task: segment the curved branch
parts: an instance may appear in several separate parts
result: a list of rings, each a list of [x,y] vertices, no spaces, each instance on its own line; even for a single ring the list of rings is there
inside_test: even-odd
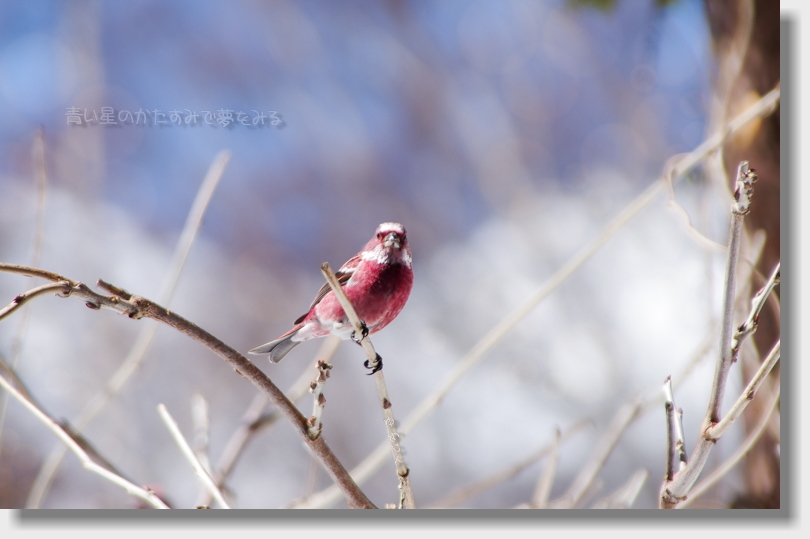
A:
[[[0,310],[0,321],[12,313],[23,305],[28,301],[40,295],[51,293],[61,293],[63,296],[69,294],[71,290],[71,283],[67,281],[61,281],[54,283],[48,283],[32,289],[15,297],[9,305]]]
[[[260,369],[234,349],[193,323],[144,297],[133,295],[122,289],[99,280],[97,285],[114,295],[104,296],[93,291],[84,284],[67,279],[57,274],[34,268],[0,263],[0,271],[33,275],[56,281],[68,281],[71,285],[70,296],[85,300],[90,307],[97,309],[103,307],[110,308],[131,318],[152,318],[172,327],[209,348],[235,368],[236,372],[248,380],[261,391],[292,424],[308,447],[319,460],[346,497],[350,506],[354,508],[376,508],[351,477],[348,472],[321,437],[313,441],[308,437],[306,420],[300,412]]]

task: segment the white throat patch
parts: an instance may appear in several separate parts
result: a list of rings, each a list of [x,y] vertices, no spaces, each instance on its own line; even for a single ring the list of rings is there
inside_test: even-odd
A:
[[[391,257],[391,253],[382,246],[376,246],[373,250],[364,252],[360,254],[361,259],[368,261],[374,261],[380,264],[396,263],[398,261],[391,258],[399,258],[399,261],[407,267],[411,267],[411,257],[407,250],[399,250],[400,256],[398,257]]]

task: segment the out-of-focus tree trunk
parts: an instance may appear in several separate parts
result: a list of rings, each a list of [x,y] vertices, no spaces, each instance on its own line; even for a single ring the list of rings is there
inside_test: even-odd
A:
[[[717,66],[714,79],[715,95],[725,97],[721,114],[726,118],[733,117],[777,85],[780,79],[780,25],[779,2],[775,0],[704,0],[706,8]],[[767,279],[780,258],[780,120],[778,110],[729,141],[724,150],[724,165],[729,179],[733,182],[737,164],[742,160],[748,160],[759,176],[750,213],[744,221],[748,231],[764,230],[766,242],[756,269]],[[780,467],[778,430],[768,430],[746,457],[744,474],[746,491],[733,502],[733,507],[776,508],[780,506]],[[754,341],[761,357],[767,354],[780,335],[779,314],[767,306],[762,312]],[[765,399],[753,399],[744,416],[746,430],[752,428],[762,414],[761,404]],[[750,354],[741,361],[745,383],[751,378],[760,358]],[[754,275],[750,290],[755,291],[762,287],[762,280]],[[777,367],[770,376],[771,385],[778,384],[779,371]]]

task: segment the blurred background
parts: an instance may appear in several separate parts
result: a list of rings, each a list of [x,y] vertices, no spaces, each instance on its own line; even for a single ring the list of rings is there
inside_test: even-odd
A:
[[[336,269],[369,239],[378,223],[397,220],[408,229],[416,278],[410,301],[397,320],[373,339],[382,356],[395,413],[401,421],[491,328],[519,306],[666,168],[672,157],[698,147],[726,109],[717,103],[718,46],[724,2],[685,0],[662,2],[511,1],[369,2],[0,2],[0,261],[36,265],[91,285],[100,278],[157,301],[184,222],[205,173],[222,148],[232,152],[170,307],[243,352],[280,335],[302,313],[323,281],[318,266],[326,260]],[[638,396],[657,396],[664,378],[699,360],[675,392],[691,450],[707,401],[715,353],[724,254],[694,233],[725,245],[728,223],[728,189],[701,169],[651,203],[463,377],[432,414],[402,441],[419,506],[429,506],[453,490],[516,464],[584,418],[589,425],[563,446],[551,497],[565,492],[622,404]],[[84,431],[97,450],[134,481],[160,490],[175,507],[194,507],[200,485],[155,412],[162,401],[191,438],[191,400],[198,392],[210,405],[210,458],[216,462],[256,391],[213,353],[163,326],[138,371]],[[76,301],[45,297],[0,324],[0,351],[47,412],[73,422],[125,359],[144,323],[89,310]],[[236,508],[277,508],[331,484],[287,423],[253,438],[227,484]],[[374,387],[356,345],[341,344],[325,390],[324,437],[347,468],[356,465],[386,437]],[[657,406],[634,422],[615,448],[584,505],[618,488],[639,468],[650,474],[633,507],[655,507],[665,461],[664,406]],[[0,435],[0,507],[24,507],[41,466],[59,441],[16,402],[8,402]],[[52,508],[136,507],[132,498],[84,469],[68,454],[40,505]],[[542,460],[460,506],[505,508],[529,501],[543,465]],[[251,358],[283,390],[311,367],[320,343],[304,343],[278,365]],[[364,488],[377,505],[398,501],[393,464],[387,461]],[[748,489],[742,470],[735,470],[706,498],[705,507],[726,506]],[[24,277],[1,274],[1,305],[31,286]],[[709,467],[718,465],[745,434],[740,424],[715,448]],[[42,128],[47,188],[38,188],[34,144]],[[737,398],[741,372],[734,370],[727,400]],[[36,248],[40,211],[44,216],[41,248]],[[107,108],[117,125],[102,124]],[[308,416],[311,401],[298,404]]]

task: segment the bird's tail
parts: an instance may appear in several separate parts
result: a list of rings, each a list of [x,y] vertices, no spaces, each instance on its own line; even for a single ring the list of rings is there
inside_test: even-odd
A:
[[[287,353],[301,342],[292,341],[292,337],[298,332],[292,331],[277,339],[255,348],[249,351],[248,353],[256,355],[263,354],[269,354],[269,360],[274,363],[279,363]]]

